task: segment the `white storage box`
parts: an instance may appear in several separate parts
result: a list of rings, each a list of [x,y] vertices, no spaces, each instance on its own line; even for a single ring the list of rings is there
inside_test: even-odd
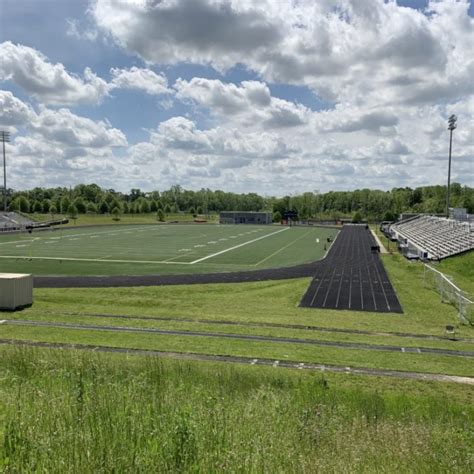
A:
[[[33,301],[33,275],[26,274],[0,273],[0,309],[7,310],[14,310],[21,307],[31,305]]]

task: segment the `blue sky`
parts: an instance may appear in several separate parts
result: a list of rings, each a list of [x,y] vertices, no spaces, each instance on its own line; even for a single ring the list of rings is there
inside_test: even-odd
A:
[[[278,195],[313,190],[380,188],[444,183],[447,139],[445,121],[452,112],[459,116],[453,172],[456,181],[473,184],[473,26],[474,6],[466,1],[420,1],[342,0],[338,2],[264,2],[220,0],[166,0],[158,4],[151,0],[3,0],[0,15],[0,85],[3,109],[0,113],[0,125],[12,132],[10,182],[14,188],[64,185],[91,182],[123,190],[138,186],[147,190],[164,189],[175,183],[194,190],[202,187]]]

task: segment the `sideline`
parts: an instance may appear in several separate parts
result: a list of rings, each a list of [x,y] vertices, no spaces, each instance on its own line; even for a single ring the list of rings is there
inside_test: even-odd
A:
[[[0,339],[0,345],[21,346],[26,346],[57,349],[78,350],[109,353],[120,353],[130,355],[158,357],[181,360],[204,361],[241,364],[253,366],[257,365],[278,368],[282,368],[351,374],[358,375],[383,376],[416,380],[442,382],[449,382],[461,384],[474,385],[474,377],[459,376],[443,374],[424,373],[367,368],[363,367],[356,368],[286,360],[264,359],[258,359],[247,357],[190,353],[170,352],[151,350],[134,349],[78,344],[50,343],[15,340]]]

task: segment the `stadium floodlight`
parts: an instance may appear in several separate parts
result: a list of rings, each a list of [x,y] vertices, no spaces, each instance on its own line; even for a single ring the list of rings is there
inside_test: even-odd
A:
[[[10,132],[6,131],[0,131],[0,140],[3,144],[3,167],[4,181],[3,194],[4,200],[3,209],[5,213],[7,210],[7,197],[6,176],[6,162],[5,143],[10,141]]]
[[[449,154],[448,175],[447,191],[446,200],[446,217],[449,218],[450,195],[450,188],[451,168],[451,164],[452,142],[452,137],[454,129],[456,129],[457,125],[457,119],[456,115],[452,114],[448,120],[448,129],[450,132]]]

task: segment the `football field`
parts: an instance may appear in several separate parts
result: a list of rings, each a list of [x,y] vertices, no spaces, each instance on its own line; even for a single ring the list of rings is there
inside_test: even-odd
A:
[[[25,272],[40,275],[119,275],[193,273],[246,270],[288,266],[315,261],[323,257],[328,247],[327,237],[335,237],[337,230],[313,227],[287,227],[277,226],[169,224],[165,225],[106,226],[100,227],[68,228],[0,236],[0,272]]]

